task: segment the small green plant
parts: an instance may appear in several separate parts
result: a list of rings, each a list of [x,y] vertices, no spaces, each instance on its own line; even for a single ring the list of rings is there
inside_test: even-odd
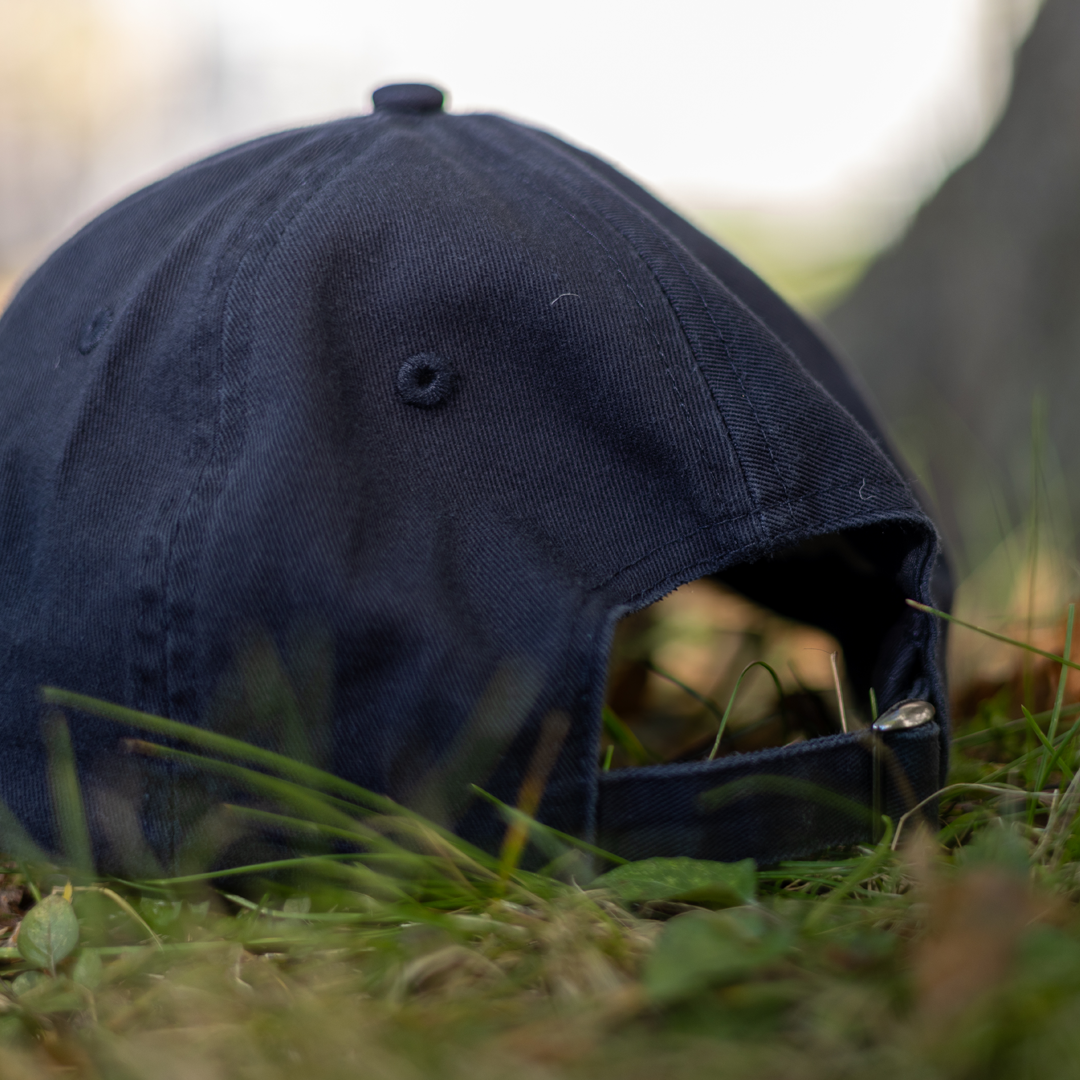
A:
[[[78,944],[80,931],[78,921],[72,907],[70,887],[62,893],[50,895],[44,898],[25,915],[19,927],[18,951],[22,958],[34,968],[46,970],[55,978],[57,964],[68,957]]]

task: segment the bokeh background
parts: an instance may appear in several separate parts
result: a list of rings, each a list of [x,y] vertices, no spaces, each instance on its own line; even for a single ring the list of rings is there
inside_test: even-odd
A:
[[[390,4],[352,0],[0,0],[0,274],[17,274],[97,206],[184,161],[251,134],[368,109],[370,89],[384,82],[414,79],[442,84],[460,110],[494,109],[554,130],[614,160],[727,241],[803,305],[821,311],[852,282],[869,255],[894,239],[947,172],[975,150],[1002,109],[1010,81],[1012,51],[1035,13],[1032,0],[690,0],[548,0],[542,5],[510,5],[492,0]]]
[[[0,0],[0,303],[56,244],[109,202],[189,160],[260,132],[368,110],[372,88],[391,81],[430,81],[447,89],[457,110],[494,110],[546,127],[611,159],[728,246],[824,328],[862,381],[935,507],[960,583],[960,612],[996,624],[1052,625],[1078,584],[1073,526],[1080,504],[1080,0],[593,0],[553,0],[527,5],[484,0],[381,2],[359,0]],[[960,648],[953,669],[984,672],[992,657]]]

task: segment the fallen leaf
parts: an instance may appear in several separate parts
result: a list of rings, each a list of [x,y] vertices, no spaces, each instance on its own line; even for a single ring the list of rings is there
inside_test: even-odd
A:
[[[53,894],[44,898],[25,915],[21,923],[17,946],[19,953],[30,963],[55,975],[56,965],[76,947],[79,937],[79,924],[71,903],[61,895]]]
[[[646,960],[643,972],[644,988],[650,1000],[661,1005],[689,997],[711,986],[741,981],[781,959],[791,947],[793,933],[790,928],[769,920],[758,910],[745,908],[719,912],[695,912],[675,917],[666,923],[654,950]]]
[[[1013,969],[1020,938],[1033,920],[1048,913],[1050,905],[1037,899],[1025,878],[1001,866],[984,865],[967,872],[954,881],[931,890],[928,935],[916,946],[912,960],[917,1009],[924,1021],[934,1027],[946,1025],[1005,981]]]
[[[648,859],[620,866],[600,876],[592,884],[592,888],[609,888],[622,900],[628,902],[657,901],[677,901],[715,907],[737,906],[753,902],[756,894],[756,867],[752,859],[731,863],[677,857]]]

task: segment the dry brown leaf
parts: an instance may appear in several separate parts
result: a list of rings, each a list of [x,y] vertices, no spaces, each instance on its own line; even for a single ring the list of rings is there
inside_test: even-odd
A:
[[[426,993],[451,990],[456,991],[481,983],[488,984],[499,981],[503,976],[501,969],[491,961],[477,952],[458,945],[451,945],[413,960],[406,964],[401,974],[402,988],[405,992]]]
[[[912,962],[918,1013],[926,1023],[935,1028],[952,1021],[999,986],[1010,975],[1021,936],[1032,922],[1053,917],[1057,906],[1054,900],[1037,895],[1024,878],[999,867],[988,866],[970,870],[954,881],[930,889],[928,933],[915,948]]]

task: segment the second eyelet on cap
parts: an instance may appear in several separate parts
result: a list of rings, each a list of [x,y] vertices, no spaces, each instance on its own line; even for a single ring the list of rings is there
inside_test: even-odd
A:
[[[423,353],[411,357],[404,361],[397,374],[396,384],[399,395],[408,404],[420,407],[430,407],[441,404],[448,399],[454,387],[455,373],[452,363],[433,353]]]

